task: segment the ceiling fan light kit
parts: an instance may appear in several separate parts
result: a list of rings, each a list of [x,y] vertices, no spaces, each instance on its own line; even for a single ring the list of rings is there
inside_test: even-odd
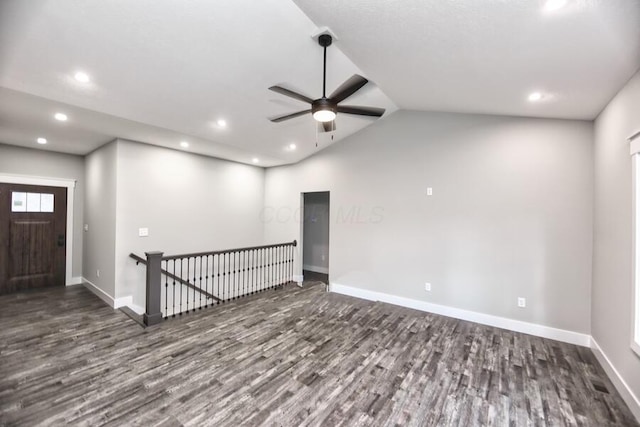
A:
[[[336,116],[336,108],[329,100],[325,98],[321,98],[313,101],[312,106],[312,114],[314,119],[319,122],[329,122],[334,120]]]
[[[323,49],[323,90],[322,97],[314,100],[306,96],[277,85],[268,89],[273,91],[309,104],[312,108],[278,117],[271,118],[271,122],[279,122],[302,116],[311,113],[313,118],[323,126],[319,126],[323,131],[328,132],[336,130],[335,121],[334,121],[338,113],[375,117],[381,117],[384,113],[386,109],[373,107],[347,106],[338,105],[339,103],[351,96],[368,83],[367,79],[359,75],[355,74],[334,91],[328,98],[326,94],[326,50],[332,43],[332,36],[328,34],[321,34],[318,38],[318,43]]]

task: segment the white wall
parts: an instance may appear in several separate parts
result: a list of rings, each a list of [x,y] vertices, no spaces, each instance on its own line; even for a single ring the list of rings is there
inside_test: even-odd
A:
[[[115,267],[116,191],[117,157],[118,149],[117,142],[114,141],[94,151],[85,157],[86,190],[85,197],[85,222],[89,228],[84,234],[84,260],[83,277],[114,299],[115,291]]]
[[[296,165],[268,169],[266,175],[265,236],[270,242],[300,238],[299,209],[301,192],[331,190],[330,266],[332,283],[371,290],[583,333],[590,332],[593,168],[592,145],[593,131],[591,122],[401,111]],[[521,309],[516,306],[517,297],[527,297],[527,308]],[[425,281],[432,282],[432,293],[424,292]],[[427,186],[434,188],[434,196],[425,196]]]
[[[329,266],[329,228],[330,220],[329,216],[330,202],[330,198],[329,193],[325,192],[319,193],[307,193],[304,197],[304,229],[302,242],[303,248],[303,269],[327,274]]]
[[[631,337],[633,272],[632,253],[633,236],[632,207],[632,167],[629,144],[626,139],[640,129],[640,73],[637,73],[598,117],[595,123],[595,170],[594,237],[592,312],[592,335],[636,396],[640,398],[640,359],[630,348]],[[640,415],[640,405],[635,412]]]
[[[83,262],[83,238],[82,234],[83,216],[83,203],[85,179],[83,158],[78,156],[6,145],[0,143],[0,174],[24,175],[47,178],[71,179],[76,181],[74,197],[73,226],[73,249],[72,274],[74,278],[82,276]]]
[[[264,205],[264,169],[256,167],[124,140],[118,140],[116,224],[115,298],[133,296],[134,304],[145,307],[145,289],[144,268],[135,265],[135,261],[128,257],[131,252],[143,256],[146,251],[163,251],[167,255],[259,245],[263,243],[263,226],[260,215]],[[149,237],[138,237],[138,230],[141,226],[149,229]]]

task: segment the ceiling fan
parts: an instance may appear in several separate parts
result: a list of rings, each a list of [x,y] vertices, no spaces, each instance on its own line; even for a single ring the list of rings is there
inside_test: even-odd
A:
[[[322,128],[326,133],[336,129],[334,120],[336,117],[337,113],[341,113],[366,116],[379,117],[383,115],[386,110],[382,108],[355,106],[339,105],[339,103],[351,96],[361,88],[368,83],[368,79],[356,74],[347,80],[340,86],[327,98],[326,93],[326,48],[332,44],[332,36],[328,34],[321,34],[318,39],[318,44],[324,48],[323,89],[322,97],[314,100],[306,96],[277,85],[268,88],[273,91],[312,105],[310,109],[305,110],[269,119],[273,122],[279,122],[302,116],[306,114],[311,113],[314,119],[322,124]]]

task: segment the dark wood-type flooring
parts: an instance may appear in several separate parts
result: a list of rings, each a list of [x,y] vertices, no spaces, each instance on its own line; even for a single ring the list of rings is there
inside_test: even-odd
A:
[[[467,426],[484,425],[507,426],[584,426],[638,426],[589,349],[440,316],[324,292],[322,286],[288,287],[166,321],[159,326],[143,329],[122,312],[111,309],[82,286],[38,291],[0,297],[0,425],[33,425],[246,426]]]
[[[329,283],[328,274],[320,273],[307,270],[304,270],[303,273],[304,280],[307,281],[313,282],[314,281],[319,281],[324,283],[327,284]]]

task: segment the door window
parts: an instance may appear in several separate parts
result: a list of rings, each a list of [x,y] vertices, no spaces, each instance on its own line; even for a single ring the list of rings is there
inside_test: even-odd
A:
[[[48,193],[38,193],[16,192],[12,192],[12,212],[35,212],[54,213],[54,194]]]

